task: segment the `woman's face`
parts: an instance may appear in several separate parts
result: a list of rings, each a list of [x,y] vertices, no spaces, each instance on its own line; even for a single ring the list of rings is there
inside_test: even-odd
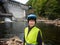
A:
[[[29,20],[28,24],[31,28],[32,27],[35,25],[35,21],[33,20]]]

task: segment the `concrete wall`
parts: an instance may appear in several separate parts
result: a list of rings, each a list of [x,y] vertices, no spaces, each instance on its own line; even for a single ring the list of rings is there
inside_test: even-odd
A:
[[[25,10],[24,10],[18,5],[13,3],[12,5],[12,3],[8,3],[8,6],[7,6],[10,13],[12,13],[15,18],[21,18],[25,17]]]

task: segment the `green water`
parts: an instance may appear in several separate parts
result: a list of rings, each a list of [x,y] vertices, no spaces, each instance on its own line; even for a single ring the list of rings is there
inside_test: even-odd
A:
[[[38,28],[39,27],[41,30],[43,35],[44,41],[46,44],[47,45],[60,45],[60,27],[50,24],[46,24],[42,22],[39,22],[36,24]],[[0,38],[8,38],[13,36],[16,35],[19,37],[21,37],[19,38],[23,40],[24,30],[24,29],[27,25],[27,23],[25,22],[12,22],[14,23],[10,23],[0,24]]]
[[[37,24],[37,28],[38,26],[41,30],[43,34],[44,41],[47,43],[49,42],[50,43],[53,45],[60,45],[60,27],[50,24],[46,24],[42,22],[38,22]]]

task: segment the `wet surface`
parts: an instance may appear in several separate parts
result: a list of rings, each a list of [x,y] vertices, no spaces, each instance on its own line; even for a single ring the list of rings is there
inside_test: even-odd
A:
[[[60,35],[59,37],[60,31],[60,27],[56,26],[52,24],[46,24],[42,22],[38,22],[37,25],[41,30],[43,34],[43,37],[46,44],[47,42],[47,45],[60,45]]]
[[[0,36],[0,38],[10,38],[14,36],[16,36],[21,37],[19,38],[23,40],[24,31],[25,25],[25,23],[23,22],[14,22],[12,23],[8,23],[0,24],[0,34],[3,36]]]
[[[1,30],[0,34],[2,34],[0,37],[3,38],[10,38],[14,36],[18,36],[21,40],[23,40],[24,34],[24,29],[27,25],[28,24],[24,21],[18,21],[20,22],[16,22],[10,23],[0,24],[1,25],[0,28],[0,32]],[[41,30],[42,31],[45,44],[46,45],[60,45],[60,35],[59,37],[60,31],[60,27],[58,27],[54,25],[48,24],[48,25],[42,22],[38,22],[37,24],[37,28],[38,26]]]

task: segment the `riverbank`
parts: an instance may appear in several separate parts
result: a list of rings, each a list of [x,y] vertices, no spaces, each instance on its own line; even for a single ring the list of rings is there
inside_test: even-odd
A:
[[[60,28],[60,20],[48,20],[44,19],[46,20],[42,19],[37,19],[37,22],[43,22],[47,24],[52,24],[56,26],[59,26]],[[17,19],[17,23],[19,20],[20,22],[23,21],[24,22],[28,20],[24,19]],[[4,21],[1,21],[0,23],[4,23]],[[14,20],[13,22],[15,22]]]
[[[60,28],[60,19],[59,21],[55,20],[44,20],[40,19],[42,20],[38,19],[37,18],[37,22],[43,22],[47,24],[52,24],[56,26],[59,26]]]
[[[57,26],[59,26],[60,28],[60,20],[52,20],[44,19],[46,20],[42,19],[37,19],[37,23],[40,22],[42,22],[46,24],[51,24]],[[25,18],[24,21],[27,21]]]

